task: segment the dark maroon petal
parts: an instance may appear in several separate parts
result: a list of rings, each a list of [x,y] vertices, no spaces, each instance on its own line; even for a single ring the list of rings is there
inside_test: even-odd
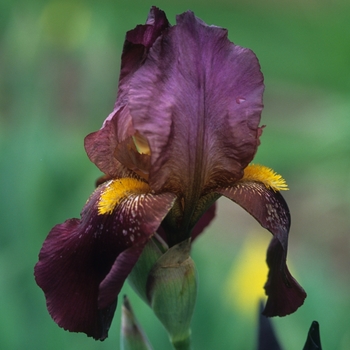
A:
[[[37,284],[42,288],[46,296],[48,311],[57,324],[67,330],[74,332],[83,332],[96,339],[102,340],[106,338],[115,311],[117,300],[101,310],[97,308],[98,286],[111,267],[118,253],[115,237],[103,235],[97,230],[87,231],[78,219],[70,219],[64,223],[56,226],[52,229],[45,241],[39,255],[39,261],[35,267],[35,276]]]
[[[104,173],[112,177],[123,177],[127,176],[125,167],[113,156],[118,143],[116,119],[112,119],[110,120],[106,120],[102,128],[98,131],[90,134],[85,137],[84,144],[85,149],[90,160]],[[115,114],[122,115],[124,109],[122,109]]]
[[[90,197],[81,214],[81,220],[71,219],[53,228],[46,239],[39,255],[39,261],[35,267],[35,275],[37,284],[43,289],[47,300],[48,311],[58,325],[70,331],[77,332],[84,332],[89,336],[102,340],[107,337],[117,301],[118,293],[132,267],[135,263],[144,245],[157,229],[164,217],[170,209],[174,200],[174,195],[166,193],[157,196],[149,193],[135,194],[129,194],[121,199],[110,214],[98,214],[98,206],[101,196],[110,185],[110,181],[102,184]],[[101,307],[98,303],[101,282],[105,281],[104,286],[112,283],[114,295],[109,291],[108,296],[110,300]],[[109,273],[117,280],[112,282]],[[119,271],[120,275],[115,274]]]
[[[121,90],[118,95],[126,88],[128,88],[127,80],[140,66],[143,62],[149,49],[165,29],[169,27],[169,23],[164,12],[153,6],[150,11],[145,25],[139,25],[134,29],[127,32],[122,55],[121,64],[121,69],[119,87]]]
[[[261,131],[258,127],[262,108],[263,78],[258,61],[253,52],[233,44],[227,39],[227,30],[207,25],[195,17],[192,12],[187,12],[177,17],[177,25],[163,32],[150,49],[144,65],[133,75],[130,83],[129,100],[128,104],[134,128],[149,140],[151,152],[150,186],[156,190],[165,187],[194,193],[194,189],[210,189],[220,184],[231,182],[241,178],[245,166],[252,160],[257,148]]]
[[[120,291],[123,285],[125,280],[128,276],[133,268],[142,252],[143,248],[147,241],[145,241],[145,244],[141,244],[132,247],[128,249],[121,253],[115,261],[110,271],[100,285],[99,292],[98,304],[100,309],[103,309],[109,305],[111,305]]]
[[[288,237],[290,226],[290,215],[288,206],[284,199],[280,193],[266,187],[263,183],[250,181],[242,181],[233,186],[217,190],[219,193],[234,201],[243,208],[257,220],[263,227],[267,229],[275,236],[279,239],[285,251],[287,251]]]
[[[298,309],[303,303],[306,297],[306,293],[292,276],[289,271],[286,265],[286,254],[280,242],[277,238],[273,238],[269,246],[267,253],[267,263],[269,270],[268,279],[264,287],[267,295],[269,296],[264,310],[262,314],[269,317],[274,316],[284,316],[292,313]]]
[[[131,77],[140,67],[144,61],[148,51],[154,42],[169,25],[169,24],[164,12],[155,7],[152,7],[145,25],[140,25],[131,31],[127,32],[121,61],[121,70],[118,91],[118,97],[114,109],[107,118],[100,130],[89,135],[85,139],[85,148],[90,160],[96,164],[102,172],[115,177],[120,177],[120,169],[122,166],[119,161],[115,158],[115,152],[118,144],[135,133],[132,122],[129,110],[127,106],[129,86]]]
[[[84,146],[90,160],[104,173],[113,178],[133,177],[135,175],[133,171],[139,167],[145,170],[149,165],[149,161],[143,159],[145,155],[138,154],[135,149],[131,148],[132,144],[131,135],[136,134],[132,124],[130,115],[127,105],[119,109],[115,114],[111,113],[111,118],[106,119],[102,128],[98,131],[90,134],[85,137]],[[124,124],[124,128],[118,128],[118,123]],[[131,146],[130,142],[126,143],[126,141],[131,141]]]
[[[149,238],[155,233],[164,218],[171,208],[175,199],[175,194],[166,193],[155,195],[148,193],[141,195],[130,195],[126,200],[121,202],[115,209],[113,214],[113,218],[115,230],[118,230],[133,246],[119,255],[109,273],[102,282],[100,286],[99,299],[99,307],[103,308],[111,303],[118,295],[126,278],[131,271]],[[120,229],[116,227],[120,224]]]
[[[262,226],[270,231],[274,236],[271,242],[267,255],[267,262],[270,270],[267,282],[265,288],[268,299],[264,314],[267,316],[283,316],[292,313],[303,304],[306,294],[302,288],[291,275],[287,267],[286,262],[289,228],[290,230],[290,215],[288,207],[284,199],[280,193],[267,188],[263,183],[243,181],[238,183],[234,186],[218,190],[219,193],[234,201],[238,204],[254,217]]]

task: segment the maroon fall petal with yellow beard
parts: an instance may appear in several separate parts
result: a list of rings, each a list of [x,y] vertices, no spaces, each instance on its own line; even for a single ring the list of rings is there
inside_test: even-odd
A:
[[[294,312],[302,305],[306,297],[306,293],[290,273],[286,264],[288,240],[288,236],[290,228],[290,215],[288,206],[281,194],[271,188],[267,188],[265,184],[252,181],[246,181],[242,180],[233,186],[218,190],[218,192],[237,203],[256,219],[263,227],[267,229],[274,235],[267,252],[267,262],[269,269],[268,279],[265,286],[265,290],[268,298],[263,314],[266,316],[284,316]]]
[[[174,199],[174,195],[166,193],[155,196],[149,193],[137,193],[122,197],[113,208],[108,207],[109,201],[104,208],[101,200],[112,182],[106,182],[93,193],[83,210],[81,216],[81,220],[71,219],[62,224],[56,225],[50,232],[44,243],[39,255],[39,261],[35,267],[35,276],[37,284],[43,289],[47,300],[48,311],[56,322],[65,329],[75,332],[84,332],[89,336],[102,340],[107,337],[108,332],[116,307],[118,294],[124,282],[138,259],[144,246],[157,229],[161,222],[172,206]]]

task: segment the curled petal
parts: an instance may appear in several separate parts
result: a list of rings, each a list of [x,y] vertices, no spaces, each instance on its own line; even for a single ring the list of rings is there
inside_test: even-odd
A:
[[[42,288],[46,296],[48,311],[58,325],[70,331],[77,332],[84,332],[89,336],[102,340],[106,338],[114,313],[119,291],[148,239],[152,236],[171,207],[175,196],[166,193],[156,196],[149,193],[139,193],[144,187],[133,180],[120,185],[120,189],[114,188],[115,192],[110,192],[111,181],[103,183],[90,197],[81,214],[81,220],[71,219],[62,224],[55,226],[50,232],[44,243],[39,255],[39,261],[35,267],[35,276],[37,284]],[[103,300],[107,290],[108,301],[99,303],[100,292]],[[133,185],[127,188],[126,184]],[[114,195],[120,196],[116,199]]]
[[[217,190],[221,194],[236,202],[257,220],[262,226],[270,231],[274,236],[270,244],[267,255],[267,263],[270,269],[268,279],[265,288],[268,299],[264,312],[265,316],[284,316],[293,312],[303,304],[306,294],[303,289],[291,275],[287,267],[286,262],[289,228],[290,230],[290,215],[288,207],[285,201],[280,193],[268,188],[262,183],[251,181],[242,181],[231,187]]]
[[[201,187],[206,190],[229,181],[233,182],[242,177],[243,170],[252,159],[258,146],[261,129],[258,127],[262,108],[263,78],[258,61],[253,52],[233,44],[227,37],[227,29],[206,25],[189,11],[177,17],[177,24],[165,31],[153,44],[142,67],[136,71],[130,82],[129,99],[128,105],[134,128],[149,141],[151,152],[150,186],[156,190],[162,187],[181,189]]]
[[[105,121],[104,126],[99,130],[86,136],[84,142],[85,149],[89,158],[101,171],[111,177],[121,177],[128,176],[127,172],[129,171],[114,157],[115,150],[118,144],[117,139],[117,124],[115,119]],[[115,114],[118,115],[122,114],[123,108]]]

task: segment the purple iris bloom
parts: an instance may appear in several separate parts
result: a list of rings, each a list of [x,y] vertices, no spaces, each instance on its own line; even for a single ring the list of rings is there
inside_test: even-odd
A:
[[[227,37],[227,30],[206,24],[189,11],[177,16],[177,25],[170,25],[163,11],[152,7],[145,25],[140,25],[127,33],[123,51],[117,101],[112,112],[104,122],[102,128],[85,138],[85,149],[90,159],[105,175],[83,208],[80,219],[70,219],[52,228],[43,245],[35,269],[35,280],[45,293],[48,311],[58,325],[69,331],[84,332],[93,338],[102,340],[106,338],[116,308],[118,295],[125,280],[133,268],[148,241],[157,231],[172,246],[190,237],[195,238],[214,217],[215,201],[223,195],[240,205],[274,235],[266,255],[270,270],[265,288],[268,298],[264,313],[268,316],[283,316],[293,312],[302,304],[306,296],[305,292],[290,274],[286,265],[286,259],[290,217],[287,205],[279,191],[286,186],[281,178],[270,169],[260,166],[249,165],[257,150],[262,129],[259,125],[262,110],[263,78],[257,58],[252,51],[233,44]]]

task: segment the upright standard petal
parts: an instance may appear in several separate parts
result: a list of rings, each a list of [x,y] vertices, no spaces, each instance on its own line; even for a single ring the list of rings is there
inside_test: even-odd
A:
[[[127,32],[126,35],[121,61],[121,69],[119,81],[119,87],[117,103],[123,103],[124,91],[127,95],[128,90],[129,80],[137,69],[141,66],[147,55],[148,50],[150,49],[158,37],[162,34],[164,30],[170,26],[170,25],[164,12],[153,5],[150,11],[145,25],[139,25],[134,29]]]
[[[242,177],[244,169],[252,159],[258,146],[261,129],[258,127],[262,108],[263,78],[258,61],[253,52],[233,44],[227,39],[227,30],[213,26],[209,26],[194,16],[193,12],[187,12],[177,17],[177,24],[167,30],[158,38],[150,49],[144,64],[132,77],[130,84],[128,107],[131,115],[134,128],[148,140],[151,152],[150,186],[157,191],[162,188],[174,190],[188,202],[194,202],[200,194],[225,183],[232,183]]]
[[[303,304],[306,294],[303,289],[292,276],[289,271],[286,264],[288,237],[290,226],[290,216],[288,207],[282,196],[271,181],[266,183],[253,181],[251,177],[247,176],[233,186],[218,190],[218,192],[239,204],[243,208],[255,218],[262,226],[270,231],[274,236],[270,244],[267,255],[267,263],[269,267],[269,273],[265,288],[268,299],[263,314],[267,316],[284,316],[294,312],[299,307]],[[278,185],[284,186],[283,182]]]
[[[70,331],[77,332],[84,332],[89,336],[102,340],[107,337],[116,306],[118,294],[125,280],[141,253],[143,247],[156,230],[172,205],[175,197],[171,194],[165,193],[156,196],[150,193],[147,185],[134,179],[109,181],[100,186],[92,195],[82,211],[81,220],[71,219],[53,228],[46,239],[39,255],[39,261],[35,267],[35,276],[37,284],[43,289],[47,300],[48,311],[58,325]]]
[[[121,62],[121,69],[119,81],[118,94],[114,109],[105,121],[102,127],[99,131],[92,133],[85,138],[85,148],[91,161],[96,164],[101,171],[114,177],[125,176],[129,176],[126,174],[121,174],[119,170],[122,162],[116,157],[116,151],[119,144],[136,132],[133,127],[130,112],[128,108],[128,96],[130,81],[133,75],[143,64],[150,48],[159,36],[169,27],[169,23],[164,12],[155,7],[152,7],[145,25],[140,25],[126,34]],[[129,158],[124,166],[128,167],[133,162]],[[127,158],[128,152],[124,152],[123,158]],[[134,153],[131,151],[131,157]]]

